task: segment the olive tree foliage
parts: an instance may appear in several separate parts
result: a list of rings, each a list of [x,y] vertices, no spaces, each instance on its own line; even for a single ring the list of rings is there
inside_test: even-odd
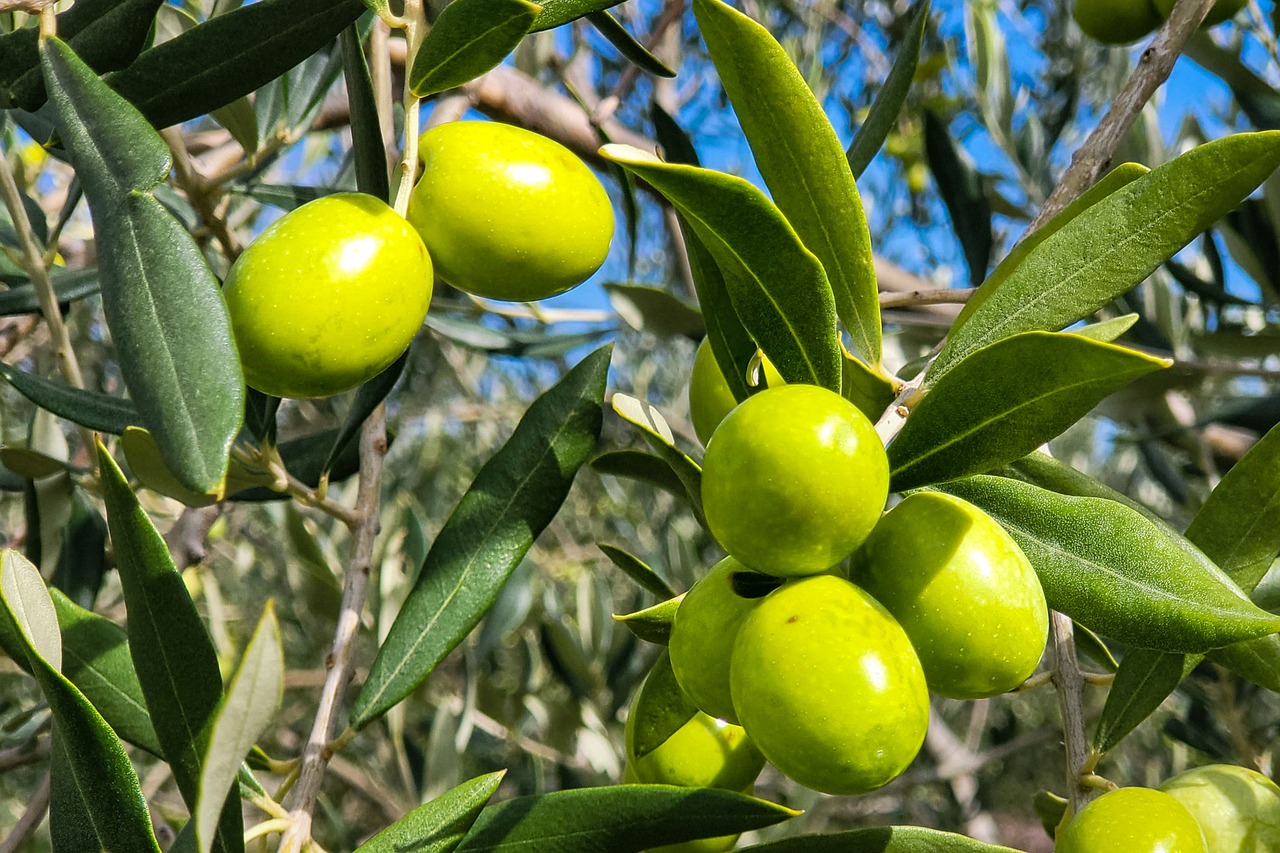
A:
[[[1043,850],[1066,807],[1084,804],[1103,780],[1143,785],[1205,758],[1270,769],[1280,675],[1273,561],[1280,549],[1276,363],[1280,65],[1274,26],[1255,5],[1228,27],[1191,35],[1207,3],[1184,0],[1147,57],[1086,42],[1061,3],[746,3],[744,16],[715,1],[456,0],[446,7],[333,0],[82,0],[4,14],[0,69],[3,104],[0,517],[0,850],[633,850],[735,832],[762,850]],[[827,385],[862,407],[888,443],[894,491],[934,487],[966,498],[997,518],[1029,555],[1055,613],[1052,651],[1022,692],[979,702],[936,700],[926,750],[899,781],[866,797],[824,798],[768,771],[751,795],[622,783],[622,711],[660,651],[671,598],[722,554],[702,524],[697,446],[682,393],[695,342],[706,335],[726,376],[743,378],[760,348],[788,381]],[[394,202],[414,165],[415,129],[472,112],[542,131],[584,156],[609,183],[622,223],[596,299],[529,306],[476,301],[442,284],[414,347],[383,375],[335,399],[278,401],[244,388],[217,289],[231,262],[269,219],[323,194],[354,189]],[[1157,86],[1179,52],[1221,80],[1215,114],[1187,112],[1169,137]],[[732,379],[739,400],[757,389]]]

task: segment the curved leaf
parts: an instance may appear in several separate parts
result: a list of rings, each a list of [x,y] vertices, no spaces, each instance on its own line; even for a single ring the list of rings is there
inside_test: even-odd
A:
[[[142,417],[130,401],[95,392],[83,390],[32,375],[5,364],[0,364],[0,376],[32,402],[54,414],[96,431],[119,435],[130,425],[142,423]]]
[[[345,81],[350,109],[350,124],[357,187],[360,191],[385,201],[390,200],[390,190],[386,148],[377,111],[371,75],[361,44],[358,26],[352,25],[343,30],[340,40]]]
[[[684,484],[680,478],[666,462],[658,456],[647,452],[632,450],[604,452],[590,461],[591,468],[599,473],[643,482],[666,491],[680,498],[687,498],[688,494]]]
[[[742,848],[740,853],[864,853],[1020,853],[1012,848],[980,842],[962,835],[919,827],[901,826],[861,829],[829,834],[818,834],[799,836]]]
[[[714,789],[685,788],[660,785],[624,785],[561,791],[513,799],[487,807],[457,850],[461,853],[524,853],[535,850],[553,850],[557,853],[637,853],[648,848],[690,840],[732,834],[775,824],[799,814],[790,809],[738,793]]]
[[[1239,134],[1207,143],[1142,176],[1089,207],[1031,249],[1006,277],[992,286],[953,332],[929,375],[935,378],[976,350],[992,342],[1022,331],[1059,329],[1086,316],[1146,278],[1157,267],[1237,205],[1280,165],[1280,131]]]
[[[211,722],[212,729],[203,757],[199,782],[199,801],[193,813],[198,850],[207,853],[213,848],[224,806],[239,808],[238,791],[234,785],[246,756],[269,727],[282,702],[285,668],[279,628],[272,601],[268,600],[225,696]]]
[[[111,455],[99,443],[98,456],[109,527],[126,606],[130,651],[156,734],[184,801],[192,811],[198,804],[202,759],[209,734],[208,728],[222,696],[222,682],[216,652],[165,543],[141,506]],[[220,831],[221,850],[243,850],[241,819],[238,803],[235,808],[223,809]]]
[[[831,289],[821,263],[803,244],[779,209],[758,189],[741,178],[698,167],[662,162],[652,155],[629,146],[613,144],[602,147],[601,154],[650,184],[677,208],[716,261],[737,314],[746,329],[788,382],[817,384],[839,392],[841,360]],[[848,169],[841,152],[840,163]]]
[[[968,267],[970,284],[974,287],[985,279],[994,246],[991,205],[981,175],[971,160],[953,137],[945,121],[930,110],[925,110],[923,135],[926,159],[949,215],[953,232],[959,240]]]
[[[1109,394],[1136,378],[1170,365],[1170,361],[1075,335],[1044,332],[1027,332],[996,342],[976,352],[939,380],[906,420],[905,426],[888,449],[894,491],[900,491],[991,470],[1019,459],[1074,424]]]
[[[543,9],[529,32],[537,32],[554,28],[583,17],[593,12],[605,10],[620,4],[623,0],[548,0],[542,4]]]
[[[676,72],[651,53],[633,36],[607,11],[603,10],[587,14],[586,20],[593,26],[627,59],[642,70],[659,77],[672,78],[676,76]]]
[[[36,568],[14,550],[0,551],[0,606],[5,619],[18,627],[18,639],[54,717],[54,749],[50,804],[50,825],[55,850],[119,850],[160,852],[134,769],[118,738],[86,698],[59,671],[61,654],[55,610]]]
[[[595,447],[603,421],[602,402],[611,349],[608,345],[588,356],[530,405],[508,442],[484,465],[435,540],[414,585],[381,646],[352,709],[351,726],[361,728],[407,696],[478,623],[535,540],[558,511],[578,471]]]
[[[846,156],[855,179],[859,177],[878,152],[895,124],[908,95],[913,82],[929,17],[930,0],[923,0],[917,6],[906,36],[898,48],[897,56],[866,117],[846,151]]]
[[[64,308],[77,300],[97,294],[100,289],[97,270],[92,268],[67,272],[55,267],[50,273],[53,282],[58,305]],[[9,289],[0,292],[0,316],[5,316],[37,312],[41,310],[35,286],[29,281],[12,285]]]
[[[621,548],[604,543],[596,543],[598,547],[610,561],[636,583],[662,600],[673,599],[676,595],[675,591],[649,566],[637,557]]]
[[[671,664],[669,654],[664,650],[655,662],[640,688],[637,698],[631,709],[636,718],[630,721],[631,740],[628,749],[637,760],[656,750],[698,713],[698,709],[685,694],[677,682]]]
[[[694,460],[675,446],[674,437],[665,419],[657,408],[628,395],[619,393],[612,397],[611,404],[617,414],[638,428],[647,442],[683,485],[685,494],[698,518],[703,519],[701,489],[701,468]]]
[[[692,224],[687,219],[678,216],[683,240],[685,245],[710,347],[728,387],[739,402],[745,400],[753,391],[746,379],[751,361],[755,358],[759,348],[739,317],[723,274],[711,253]]]
[[[430,29],[412,63],[408,78],[410,90],[418,97],[426,97],[467,83],[494,68],[520,43],[542,11],[542,7],[526,0],[455,0],[446,6]]]
[[[365,8],[359,0],[263,0],[215,17],[142,54],[127,67],[106,77],[108,83],[160,129],[203,115],[243,97],[285,73],[339,35],[342,30],[356,21]]]
[[[1125,736],[1145,720],[1173,691],[1200,660],[1199,656],[1132,647],[1125,655],[1116,674],[1093,737],[1094,748],[1101,752],[1109,751]]]
[[[407,350],[389,366],[376,376],[362,384],[358,389],[340,429],[324,462],[323,470],[326,474],[332,471],[349,445],[358,445],[358,437],[363,424],[373,412],[388,396],[401,376],[408,361],[409,351]]]
[[[676,614],[683,596],[679,596],[662,601],[655,605],[632,613],[612,616],[614,620],[623,624],[639,639],[656,644],[667,645]]]
[[[104,313],[119,355],[120,369],[131,395],[179,482],[196,492],[221,492],[231,445],[244,417],[244,386],[229,320],[217,282],[188,231],[148,192],[167,176],[170,162],[167,146],[128,103],[112,92],[63,43],[51,38],[42,49],[42,61],[63,136],[89,203],[97,237]]]
[[[500,784],[505,771],[498,771],[469,780],[410,812],[356,849],[355,853],[449,853],[458,846]]]
[[[718,0],[694,0],[693,8],[712,59],[775,202],[806,247],[816,255],[824,269],[837,311],[860,354],[871,364],[878,365],[881,357],[881,333],[878,294],[868,225],[845,151],[822,108],[783,48],[764,27]],[[757,338],[772,359],[774,354]],[[795,381],[782,369],[786,380]]]
[[[942,490],[972,502],[993,516],[1018,542],[1040,577],[1048,604],[1096,632],[1128,644],[1167,651],[1196,653],[1280,631],[1280,618],[1255,607],[1217,566],[1186,540],[1122,504],[1098,498],[1064,496],[1020,481],[990,476],[977,476],[947,484]]]

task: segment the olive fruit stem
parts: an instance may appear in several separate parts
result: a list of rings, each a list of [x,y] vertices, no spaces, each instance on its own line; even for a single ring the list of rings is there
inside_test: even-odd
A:
[[[404,111],[405,119],[403,156],[400,163],[400,179],[393,208],[400,215],[406,217],[418,164],[418,141],[420,129],[421,99],[411,92],[407,83],[404,92]],[[428,30],[422,0],[404,0],[404,25],[407,53],[406,80]]]

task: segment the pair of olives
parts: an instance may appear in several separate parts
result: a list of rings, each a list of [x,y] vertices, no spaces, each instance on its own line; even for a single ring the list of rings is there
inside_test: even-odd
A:
[[[434,273],[465,292],[493,299],[531,301],[562,293],[586,279],[605,261],[614,228],[611,203],[603,187],[582,160],[556,142],[522,129],[493,122],[459,121],[433,128],[420,137],[422,174],[413,190],[407,221],[377,197],[353,193],[328,195],[291,211],[264,230],[234,263],[222,289],[249,386],[280,397],[322,397],[345,391],[377,375],[405,351],[423,322],[431,299]]]

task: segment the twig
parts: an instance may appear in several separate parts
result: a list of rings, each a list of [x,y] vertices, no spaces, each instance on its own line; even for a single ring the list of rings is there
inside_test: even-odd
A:
[[[1144,106],[1169,76],[1186,43],[1199,27],[1216,0],[1179,0],[1169,18],[1140,58],[1137,65],[1109,110],[1081,148],[1074,154],[1070,166],[1025,233],[1032,233],[1067,206],[1094,183],[1111,160],[1117,147],[1124,138]]]
[[[30,747],[26,746],[13,747],[0,750],[0,771],[6,771],[16,768],[40,762],[49,757],[51,749],[50,742],[47,738]]]
[[[15,853],[23,847],[43,821],[49,807],[51,788],[51,776],[46,774],[40,786],[29,800],[26,809],[11,832],[0,843],[0,853]]]
[[[976,288],[932,288],[898,293],[879,293],[879,300],[881,308],[897,308],[924,305],[953,304],[963,304],[969,300],[976,291]]]
[[[176,126],[160,131],[172,154],[175,182],[185,193],[207,227],[218,241],[228,261],[234,261],[242,251],[240,243],[230,231],[225,218],[218,210],[219,203],[217,186],[209,183],[195,168],[180,128]]]
[[[1066,771],[1068,795],[1072,810],[1077,812],[1091,800],[1097,789],[1084,784],[1084,778],[1092,772],[1098,757],[1090,748],[1085,729],[1082,695],[1085,681],[1076,656],[1072,619],[1056,611],[1051,611],[1051,633],[1054,651],[1053,682],[1057,690],[1062,717],[1067,763]]]

